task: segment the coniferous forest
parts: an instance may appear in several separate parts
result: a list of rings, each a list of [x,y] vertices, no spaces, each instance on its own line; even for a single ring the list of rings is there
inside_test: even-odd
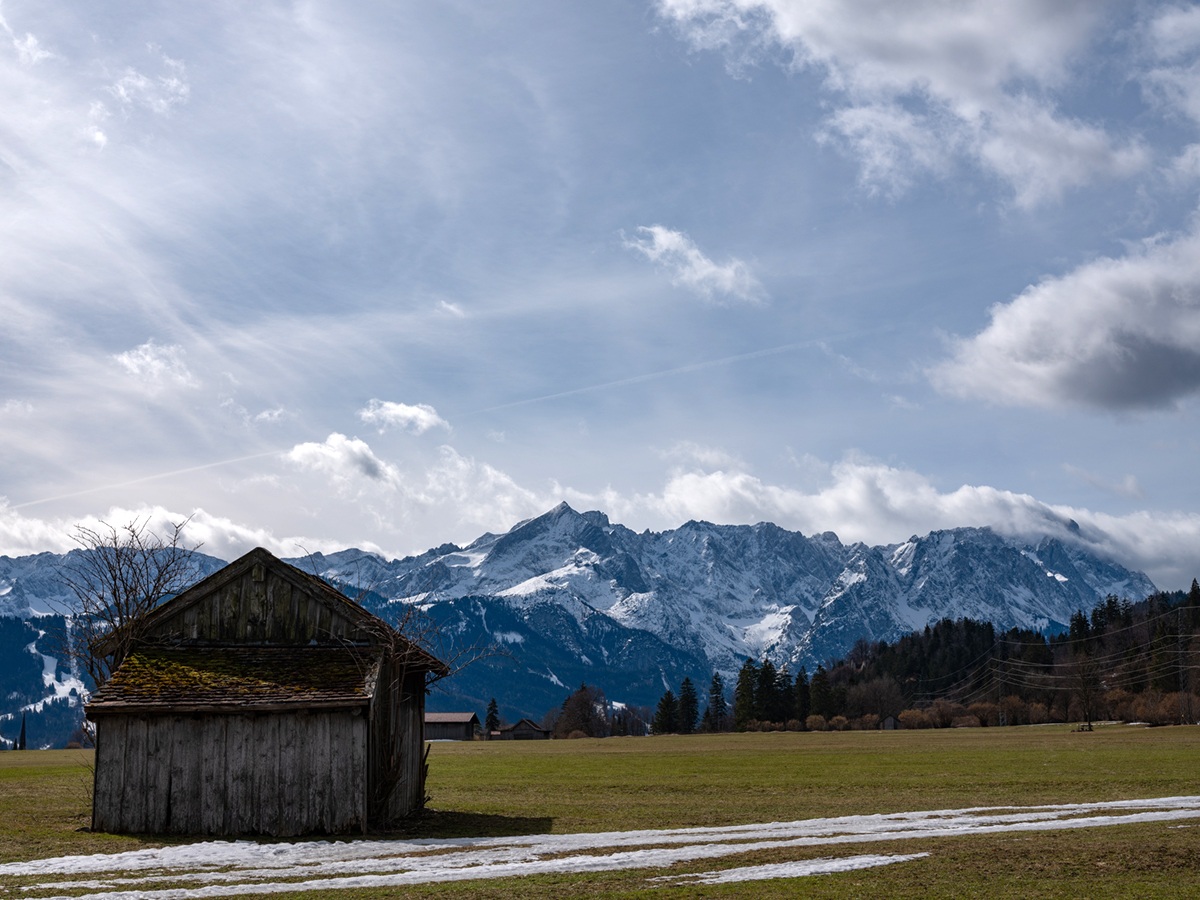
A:
[[[1135,604],[1111,595],[1090,611],[1076,611],[1066,632],[1050,636],[1037,631],[1015,628],[1002,633],[986,622],[944,619],[891,643],[859,640],[846,658],[826,661],[810,673],[801,667],[795,674],[766,660],[747,659],[736,677],[730,706],[720,674],[715,674],[706,695],[703,713],[696,718],[696,688],[686,679],[678,693],[668,690],[660,700],[650,723],[650,732],[874,729],[885,725],[901,728],[933,728],[1078,722],[1084,728],[1101,719],[1164,725],[1200,720],[1200,678],[1200,585],[1194,579],[1190,591],[1161,592]]]

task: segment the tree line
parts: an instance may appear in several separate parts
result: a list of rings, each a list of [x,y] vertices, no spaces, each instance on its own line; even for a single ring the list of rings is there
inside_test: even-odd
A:
[[[1013,725],[1076,721],[1088,727],[1099,718],[1162,724],[1197,721],[1200,711],[1195,674],[1200,665],[1200,585],[1194,579],[1190,591],[1159,592],[1136,604],[1110,594],[1089,612],[1077,610],[1064,633],[1051,636],[1029,629],[1014,628],[999,634],[992,624],[967,618],[942,620],[890,643],[859,639],[847,656],[818,665],[810,678],[803,666],[794,674],[768,660],[747,659],[738,673],[730,708],[720,674],[714,674],[702,716],[695,688],[687,678],[676,692],[663,693],[649,727],[654,734],[723,731],[870,729],[884,724],[906,728]]]

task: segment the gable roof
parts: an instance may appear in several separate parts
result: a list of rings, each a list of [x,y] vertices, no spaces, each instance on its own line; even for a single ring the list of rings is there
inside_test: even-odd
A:
[[[137,619],[136,627],[144,644],[199,642],[227,646],[252,644],[304,646],[314,644],[393,646],[408,669],[448,673],[446,665],[418,645],[399,636],[388,623],[361,607],[327,582],[281,560],[259,546]],[[235,623],[227,620],[230,612],[242,627],[256,615],[260,633],[253,639],[230,638],[228,632]],[[271,625],[285,622],[293,609],[301,610],[305,629],[287,635],[288,628],[277,628],[273,635]],[[97,652],[111,653],[112,634],[96,643]],[[267,590],[267,581],[282,597],[280,609],[273,609],[274,599]],[[240,585],[260,585],[261,589],[254,597],[251,590]],[[203,623],[196,622],[202,611],[205,617]],[[202,624],[210,626],[201,637]]]
[[[92,694],[87,710],[89,716],[133,710],[140,712],[250,712],[295,708],[342,708],[367,706],[373,696],[380,665],[380,653],[353,647],[150,647],[135,649],[108,682]]]

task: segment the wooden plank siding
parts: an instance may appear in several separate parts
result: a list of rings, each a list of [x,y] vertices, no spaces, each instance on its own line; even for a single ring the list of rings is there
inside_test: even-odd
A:
[[[159,619],[146,634],[147,640],[237,644],[259,643],[306,645],[315,642],[346,642],[359,644],[371,642],[372,636],[346,617],[278,573],[268,570],[261,581],[255,581],[253,572],[249,571],[172,615]]]
[[[311,712],[252,715],[162,716],[106,715],[97,722],[97,756],[93,829],[106,832],[222,835],[255,834],[289,837],[313,832],[334,834],[365,831],[367,795],[361,775],[366,769],[366,718],[349,710],[322,710]]]
[[[97,725],[92,829],[106,832],[215,835],[261,834],[284,838],[310,833],[338,834],[386,827],[422,808],[425,794],[424,715],[426,676],[448,674],[446,666],[321,580],[257,548],[137,620],[137,643],[108,682],[93,692],[86,713]]]

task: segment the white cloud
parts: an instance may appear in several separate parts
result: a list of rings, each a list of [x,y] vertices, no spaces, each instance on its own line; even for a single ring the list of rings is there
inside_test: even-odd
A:
[[[1142,511],[1120,516],[1069,506],[1047,504],[1029,495],[983,486],[963,485],[952,491],[940,491],[925,474],[852,455],[830,466],[805,456],[803,469],[820,482],[809,489],[767,482],[747,472],[736,459],[712,448],[682,447],[689,463],[670,470],[660,491],[640,495],[611,489],[591,494],[552,483],[545,491],[532,490],[490,465],[443,446],[433,462],[407,474],[378,458],[364,442],[333,433],[324,443],[299,444],[284,457],[299,467],[328,477],[346,500],[377,497],[379,487],[387,488],[387,511],[371,510],[383,531],[404,544],[395,555],[421,551],[445,540],[471,540],[484,531],[499,533],[566,500],[579,509],[599,508],[629,527],[673,528],[692,518],[727,524],[750,524],[767,521],[808,534],[834,530],[843,542],[894,543],[935,530],[962,527],[991,527],[1001,534],[1023,537],[1047,535],[1073,542],[1150,575],[1161,588],[1186,587],[1200,570],[1200,513]],[[13,556],[71,549],[71,526],[149,517],[156,528],[185,517],[159,506],[110,510],[103,516],[47,520],[26,517],[0,502],[0,554]],[[318,550],[328,552],[352,545],[380,553],[379,543],[352,539],[277,537],[268,529],[241,524],[197,509],[187,530],[189,541],[205,541],[205,551],[227,560],[259,544],[283,556]],[[1113,490],[1140,490],[1135,479],[1127,478]],[[356,483],[367,488],[351,496],[345,488]]]
[[[1200,568],[1200,514],[1140,511],[1121,517],[1068,506],[1047,504],[1029,495],[983,486],[966,485],[943,493],[924,475],[869,459],[849,457],[832,465],[828,483],[811,492],[769,483],[740,470],[679,469],[671,473],[661,493],[628,497],[612,494],[604,498],[616,521],[636,521],[650,515],[673,524],[695,518],[722,523],[752,523],[768,521],[809,534],[832,530],[845,542],[893,543],[934,530],[968,526],[989,527],[1008,536],[1047,535],[1082,544],[1131,568],[1147,572],[1161,587],[1188,585]]]
[[[162,54],[161,59],[166,69],[166,73],[151,78],[129,67],[123,76],[109,87],[109,92],[124,106],[141,106],[159,115],[166,115],[176,105],[186,102],[190,93],[190,87],[185,79],[185,67],[183,63]]]
[[[226,397],[220,404],[220,408],[228,411],[248,426],[256,424],[277,424],[287,415],[287,411],[282,407],[271,409],[263,410],[253,415],[243,406],[231,397]]]
[[[447,313],[456,318],[466,318],[467,314],[459,305],[445,300],[439,300],[436,308],[440,311]]]
[[[696,48],[723,50],[737,67],[783,48],[797,68],[812,68],[824,74],[827,90],[837,99],[822,134],[825,140],[842,141],[861,160],[861,178],[866,187],[897,194],[922,172],[947,175],[953,158],[961,155],[1010,185],[1018,206],[1030,207],[1097,178],[1128,176],[1148,163],[1148,154],[1138,142],[1119,143],[1100,128],[1059,112],[1053,92],[1070,81],[1070,66],[1104,22],[1104,6],[1091,0],[1018,0],[1014,2],[918,0],[902,4],[858,0],[659,0],[660,13],[677,24]]]
[[[661,454],[665,459],[671,459],[686,463],[692,463],[705,467],[743,467],[744,463],[736,457],[720,449],[687,441],[680,441],[675,444],[667,451]]]
[[[365,478],[389,489],[397,488],[401,483],[400,473],[395,467],[379,459],[365,442],[357,438],[349,438],[339,433],[331,433],[323,443],[310,442],[298,444],[285,454],[284,458],[302,468],[326,474],[335,484],[345,487],[361,478]]]
[[[403,428],[417,435],[436,427],[449,428],[449,423],[439,416],[434,407],[424,404],[411,405],[400,403],[371,399],[366,407],[358,412],[359,418],[366,423],[379,425],[381,434],[388,426]]]
[[[23,39],[13,39],[13,45],[17,50],[21,62],[26,65],[33,65],[45,59],[51,58],[54,54],[41,48],[38,40],[34,35],[27,33]]]
[[[973,338],[955,340],[952,358],[931,368],[928,373],[936,388],[951,395],[982,398],[1004,404],[1048,407],[1074,405],[1111,409],[1164,407],[1200,389],[1200,232],[1195,231],[1171,240],[1151,241],[1122,259],[1099,258],[1061,277],[1048,278],[1026,290],[1009,303],[993,306],[990,325]]]
[[[8,399],[0,408],[0,415],[19,417],[26,417],[32,415],[34,411],[34,407],[29,402],[12,399]]]
[[[164,534],[174,523],[189,519],[184,532],[184,545],[189,546],[200,544],[200,552],[230,561],[259,545],[280,556],[296,556],[306,552],[332,552],[346,548],[345,542],[305,536],[276,537],[267,529],[244,525],[198,508],[189,513],[179,513],[157,505],[146,505],[131,509],[115,507],[100,515],[88,515],[78,518],[40,519],[26,516],[6,506],[0,497],[0,555],[16,556],[48,551],[61,553],[78,548],[72,537],[78,525],[95,529],[106,523],[118,525],[133,521],[145,521],[151,530]],[[361,549],[378,553],[378,547],[370,542],[362,542]]]
[[[1143,35],[1148,53],[1157,64],[1141,77],[1148,96],[1186,115],[1195,121],[1200,121],[1200,62],[1196,58],[1196,52],[1200,47],[1200,8],[1194,7],[1186,8],[1170,7],[1149,21]]]
[[[113,356],[113,359],[123,367],[127,373],[145,382],[157,386],[172,384],[183,386],[191,386],[197,383],[184,362],[185,349],[178,345],[157,345],[152,339],[133,349]]]
[[[624,240],[624,247],[640,252],[653,262],[663,266],[672,272],[672,283],[689,289],[707,298],[713,298],[714,294],[749,302],[759,302],[764,296],[763,288],[743,261],[733,258],[723,265],[718,265],[702,253],[693,241],[684,233],[668,229],[660,225],[638,226],[637,232],[646,237]]]

